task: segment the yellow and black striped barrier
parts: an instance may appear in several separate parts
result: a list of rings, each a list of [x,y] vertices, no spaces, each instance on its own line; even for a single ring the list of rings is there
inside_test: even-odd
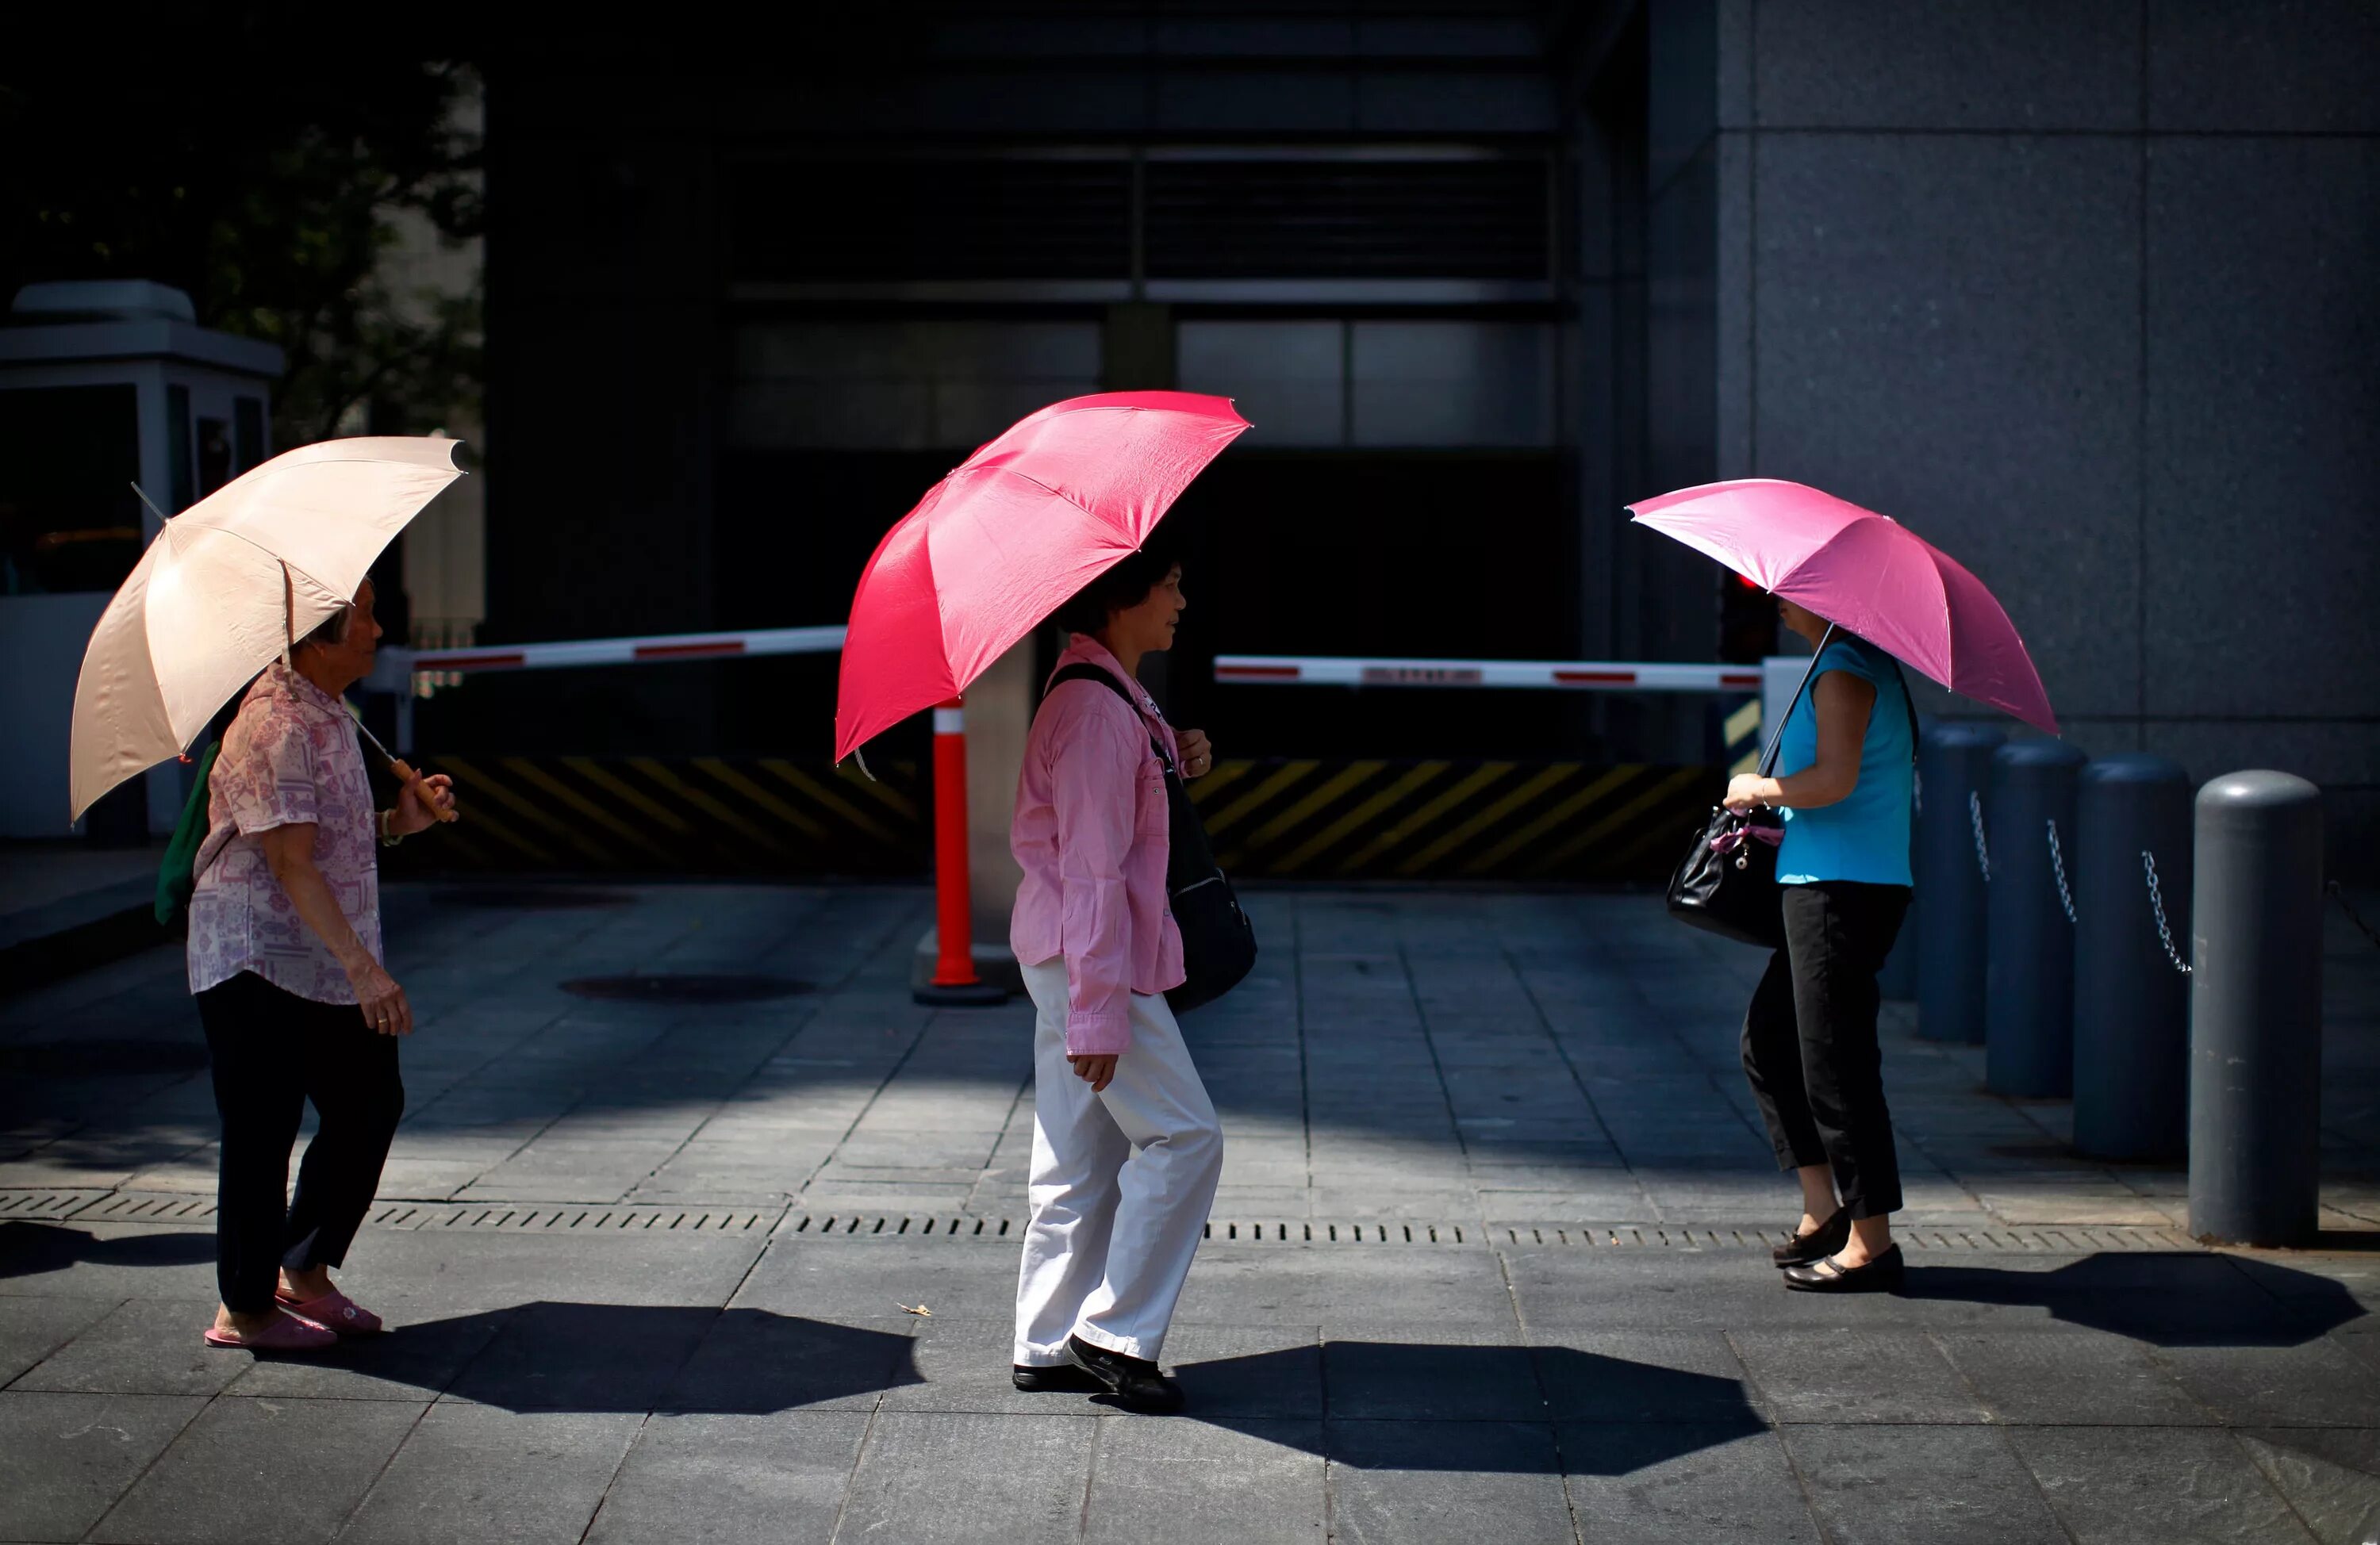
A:
[[[1660,881],[1722,789],[1725,774],[1713,767],[1555,762],[1279,758],[1223,762],[1190,787],[1221,863],[1235,877],[1301,879]],[[764,758],[429,757],[423,770],[450,774],[466,817],[386,854],[391,874],[479,872],[909,876],[930,872],[930,802],[922,769],[907,763],[875,766],[880,782],[821,763]]]

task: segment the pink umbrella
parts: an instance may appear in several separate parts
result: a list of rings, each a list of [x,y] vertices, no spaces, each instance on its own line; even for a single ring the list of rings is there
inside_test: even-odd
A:
[[[1086,396],[1054,404],[1019,422],[948,475],[885,537],[859,580],[842,656],[836,721],[836,760],[908,716],[954,698],[986,668],[1097,575],[1136,550],[1184,487],[1248,425],[1222,397],[1172,392],[1135,392]]]
[[[2053,735],[2059,732],[2045,690],[2013,622],[1985,585],[1961,564],[1893,520],[1799,483],[1772,479],[1745,479],[1689,488],[1631,505],[1634,519],[1706,554],[1771,593],[1792,601],[1886,650],[1954,692],[1990,705]]]

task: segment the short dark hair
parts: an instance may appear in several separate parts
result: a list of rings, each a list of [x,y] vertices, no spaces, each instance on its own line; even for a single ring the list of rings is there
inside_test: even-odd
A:
[[[1052,620],[1070,634],[1096,634],[1105,628],[1111,614],[1139,605],[1156,586],[1165,582],[1176,567],[1179,560],[1170,543],[1155,537],[1087,585],[1057,610]]]

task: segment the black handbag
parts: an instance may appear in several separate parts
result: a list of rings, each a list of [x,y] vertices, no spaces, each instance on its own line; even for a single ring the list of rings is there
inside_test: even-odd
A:
[[[1784,946],[1780,889],[1776,879],[1777,856],[1785,828],[1780,814],[1766,807],[1741,815],[1715,806],[1672,875],[1666,897],[1669,913],[1683,923],[1737,941],[1775,950]],[[1772,732],[1756,768],[1760,776],[1769,776],[1779,752],[1783,726],[1801,699],[1835,630],[1830,625]],[[1917,727],[1912,700],[1896,660],[1895,668],[1910,724],[1912,754],[1917,743]]]
[[[1166,780],[1169,814],[1169,850],[1166,882],[1171,910],[1183,941],[1185,981],[1164,995],[1177,1016],[1220,997],[1242,981],[1253,968],[1257,948],[1253,929],[1227,877],[1213,858],[1209,842],[1182,778],[1160,741],[1152,731],[1148,737]],[[1093,664],[1075,664],[1055,674],[1050,687],[1075,680],[1096,681],[1118,694],[1137,716],[1139,709],[1130,692],[1112,673]]]
[[[1785,829],[1782,816],[1770,808],[1738,814],[1716,805],[1672,875],[1666,896],[1669,913],[1683,923],[1736,941],[1775,950],[1784,945],[1780,891],[1776,879],[1777,852]],[[1768,776],[1779,754],[1784,723],[1800,701],[1826,646],[1823,640],[1768,739],[1756,768],[1758,776]]]

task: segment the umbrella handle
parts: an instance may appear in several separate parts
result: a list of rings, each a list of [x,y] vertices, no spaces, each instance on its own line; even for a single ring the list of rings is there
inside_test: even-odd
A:
[[[390,757],[389,762],[390,770],[402,782],[413,788],[424,808],[431,812],[438,821],[451,823],[459,819],[459,813],[450,805],[442,805],[434,800],[419,774],[401,758]]]

